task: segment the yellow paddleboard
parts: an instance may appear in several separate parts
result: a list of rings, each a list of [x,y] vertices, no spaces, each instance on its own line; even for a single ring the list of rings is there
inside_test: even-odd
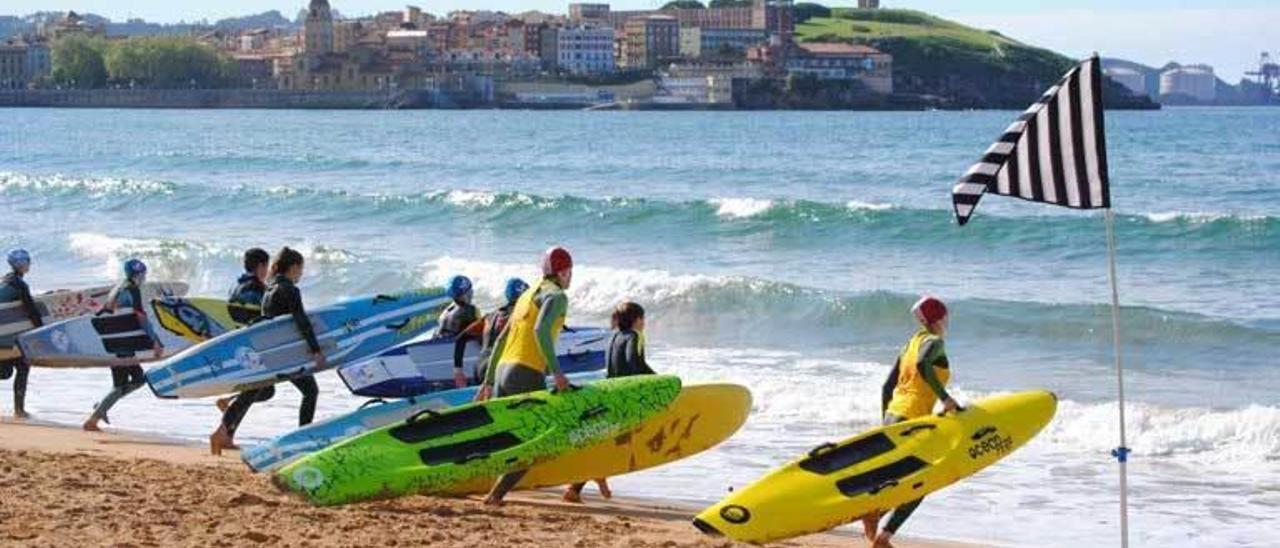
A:
[[[531,489],[562,485],[599,478],[615,476],[659,466],[691,456],[715,446],[732,436],[745,422],[750,412],[752,401],[750,391],[743,386],[732,384],[700,384],[684,386],[681,392],[665,411],[651,418],[629,433],[533,466],[516,489]],[[488,492],[496,478],[479,478],[456,486],[447,493],[458,496]]]
[[[823,531],[851,522],[874,511],[886,511],[959,481],[1000,460],[1038,434],[1056,412],[1056,396],[1043,390],[987,398],[971,404],[961,413],[940,417],[932,415],[873,430],[834,444],[826,444],[767,475],[700,513],[693,524],[705,533],[722,534],[739,541],[762,543]]]
[[[213,298],[196,297],[192,298],[176,298],[154,299],[152,305],[156,320],[162,327],[178,336],[195,343],[201,342],[241,327],[248,321],[259,315],[260,307],[232,304],[225,300]]]

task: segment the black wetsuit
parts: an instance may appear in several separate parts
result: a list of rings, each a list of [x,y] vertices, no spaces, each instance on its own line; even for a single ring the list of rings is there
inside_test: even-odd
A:
[[[35,329],[43,325],[43,320],[32,296],[29,287],[21,275],[16,272],[11,272],[4,276],[0,286],[0,302],[21,302],[24,310]],[[8,360],[0,361],[0,381],[14,376],[13,390],[15,410],[20,411],[25,409],[25,398],[30,366],[20,357]]]
[[[458,334],[454,349],[454,369],[462,369],[465,355],[466,345],[473,341],[479,342],[481,348],[472,377],[475,384],[483,382],[487,362],[497,339],[509,319],[513,304],[510,303],[475,322]]]
[[[455,301],[448,306],[440,315],[438,320],[437,337],[456,336],[460,334],[479,319],[477,307],[469,303],[462,303]]]
[[[267,290],[267,286],[255,275],[251,273],[245,273],[237,280],[237,284],[232,290],[228,299],[228,303],[258,307],[262,305]]]
[[[606,364],[607,378],[615,378],[642,375],[652,375],[656,374],[647,363],[640,333],[632,330],[616,330],[613,334],[606,352]],[[572,484],[571,489],[579,492],[585,487],[586,482]]]
[[[617,330],[613,334],[606,352],[606,364],[607,378],[614,378],[638,375],[649,375],[656,374],[647,364],[640,334],[631,330]]]
[[[270,319],[278,316],[291,315],[301,335],[306,341],[311,352],[318,353],[321,349],[310,321],[306,314],[299,289],[293,282],[283,275],[278,275],[267,289],[262,300],[262,314],[264,319]],[[275,395],[275,386],[268,386],[263,388],[246,391],[236,397],[223,416],[223,424],[227,429],[228,434],[233,435],[250,407],[256,402],[268,401]],[[299,412],[299,426],[305,426],[313,422],[318,395],[318,385],[312,375],[306,375],[289,380],[303,396]]]

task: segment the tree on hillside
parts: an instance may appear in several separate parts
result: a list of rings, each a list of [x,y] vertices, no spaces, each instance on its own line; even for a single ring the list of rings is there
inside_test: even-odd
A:
[[[99,38],[73,35],[54,42],[51,53],[52,73],[53,81],[61,86],[88,89],[100,87],[106,83],[108,76],[104,61],[105,41]]]
[[[793,15],[795,23],[799,24],[816,17],[821,18],[825,18],[830,17],[832,12],[830,8],[816,3],[803,2],[794,4]]]
[[[723,8],[746,7],[751,7],[753,3],[752,0],[710,0],[708,7],[713,8]]]
[[[660,8],[661,10],[678,9],[705,9],[705,6],[698,0],[673,0],[664,5]]]

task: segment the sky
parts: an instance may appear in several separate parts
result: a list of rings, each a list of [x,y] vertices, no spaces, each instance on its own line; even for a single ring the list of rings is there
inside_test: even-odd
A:
[[[1255,68],[1262,50],[1280,54],[1280,0],[882,0],[884,7],[917,9],[982,28],[993,29],[1030,44],[1046,47],[1067,55],[1081,57],[1095,51],[1107,57],[1119,57],[1159,67],[1169,61],[1211,64],[1222,78],[1234,84],[1248,70]],[[155,22],[210,20],[277,9],[290,18],[305,6],[306,0],[221,0],[217,2],[184,3],[166,0],[2,0],[0,14],[19,15],[42,10],[76,10],[100,14],[117,21],[137,16]],[[437,15],[458,9],[488,9],[516,12],[534,9],[562,14],[567,8],[568,0],[330,0],[333,8],[349,16],[401,9],[409,2]],[[666,0],[618,0],[610,2],[616,10],[657,7]],[[818,2],[834,6],[855,5],[853,0]]]

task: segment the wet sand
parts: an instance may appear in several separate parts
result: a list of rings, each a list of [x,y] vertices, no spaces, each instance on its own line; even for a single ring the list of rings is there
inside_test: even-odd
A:
[[[688,523],[694,510],[634,500],[601,501],[590,497],[585,505],[562,504],[555,492],[525,492],[512,495],[502,508],[488,508],[475,499],[451,499],[420,496],[332,508],[315,508],[272,487],[267,476],[251,474],[234,452],[214,458],[202,447],[133,434],[89,433],[65,427],[4,422],[0,428],[0,546],[298,546],[429,546],[452,547],[498,546],[732,547],[739,544],[698,534]],[[853,536],[827,534],[800,538],[778,546],[850,547],[867,545]],[[956,543],[904,539],[894,544],[903,548],[956,548]]]

